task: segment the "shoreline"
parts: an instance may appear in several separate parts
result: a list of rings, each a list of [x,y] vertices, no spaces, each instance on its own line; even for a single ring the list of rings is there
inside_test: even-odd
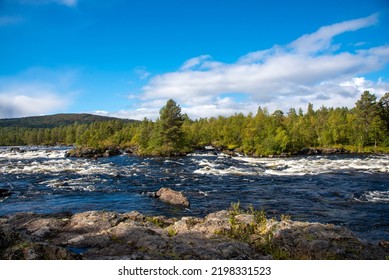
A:
[[[169,218],[162,216],[145,216],[136,211],[120,214],[115,212],[97,211],[90,211],[74,214],[65,213],[51,214],[17,213],[13,215],[0,217],[0,259],[160,259],[307,259],[357,259],[361,260],[372,259],[387,259],[389,255],[389,240],[377,241],[376,245],[358,239],[348,228],[327,224],[292,221],[285,215],[278,221],[274,219],[268,219],[263,211],[239,209],[239,204],[234,204],[231,209],[214,212],[202,218],[191,217]]]
[[[155,157],[159,158],[168,157],[180,157],[189,155],[193,153],[206,153],[223,154],[232,157],[243,156],[255,158],[289,158],[305,156],[348,155],[388,155],[389,152],[371,152],[363,151],[359,152],[345,149],[346,148],[304,148],[297,152],[293,152],[270,155],[258,155],[241,153],[239,150],[230,150],[221,148],[205,149],[206,148],[196,149],[191,152],[169,156],[142,155],[138,154],[133,150],[129,149],[113,148],[108,147],[96,149],[92,148],[81,148],[77,148],[71,149],[66,153],[65,157],[93,158],[108,157],[126,154],[130,156],[147,157]]]

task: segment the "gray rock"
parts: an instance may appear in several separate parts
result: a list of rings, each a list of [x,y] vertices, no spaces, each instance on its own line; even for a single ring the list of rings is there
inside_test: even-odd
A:
[[[286,258],[295,259],[384,259],[389,254],[388,241],[381,241],[378,245],[366,243],[358,239],[346,228],[334,225],[293,221],[277,221],[273,219],[257,223],[254,215],[241,213],[237,214],[225,210],[208,214],[205,218],[185,217],[180,219],[168,218],[162,216],[148,217],[136,211],[120,214],[112,212],[92,211],[75,214],[42,215],[26,213],[0,218],[0,259],[165,259],[282,259]]]
[[[343,148],[303,148],[298,153],[298,154],[303,155],[327,155],[342,154],[346,154],[350,152]]]
[[[120,149],[118,148],[106,148],[108,149],[100,148],[102,149],[87,148],[83,147],[85,148],[79,148],[70,150],[64,155],[67,157],[91,158],[109,157],[118,155],[122,153]]]
[[[6,197],[11,196],[12,193],[10,193],[12,192],[6,189],[0,189],[0,197]]]
[[[170,204],[179,206],[188,207],[190,206],[189,200],[180,192],[175,191],[169,188],[162,188],[157,191],[156,196],[162,201]]]

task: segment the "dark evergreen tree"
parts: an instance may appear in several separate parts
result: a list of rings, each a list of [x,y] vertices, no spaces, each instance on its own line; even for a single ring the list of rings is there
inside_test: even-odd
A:
[[[356,124],[358,139],[358,145],[361,146],[369,145],[374,143],[376,145],[381,135],[380,130],[382,129],[383,123],[379,117],[379,109],[378,105],[376,101],[376,96],[368,91],[365,91],[361,96],[361,97],[356,103],[355,111],[356,115]]]
[[[378,105],[379,105],[380,114],[381,118],[385,123],[387,132],[389,132],[389,92],[386,92],[384,96],[380,98]]]
[[[166,104],[160,110],[160,118],[157,123],[159,130],[159,140],[157,141],[161,143],[160,151],[162,155],[168,155],[168,156],[181,153],[185,145],[184,140],[184,135],[182,130],[182,126],[184,122],[184,118],[181,112],[181,108],[173,99],[169,99]]]

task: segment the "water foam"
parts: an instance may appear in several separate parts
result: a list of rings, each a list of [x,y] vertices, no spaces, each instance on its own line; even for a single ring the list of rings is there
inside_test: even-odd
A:
[[[65,156],[66,150],[64,149],[55,149],[37,148],[31,147],[33,148],[25,149],[14,150],[7,148],[1,148],[0,151],[0,159],[33,159],[42,158],[53,159],[64,158]]]
[[[389,173],[389,155],[373,155],[371,156],[355,158],[343,158],[320,156],[313,157],[277,158],[266,158],[236,157],[232,159],[239,162],[234,166],[228,166],[218,163],[216,159],[207,158],[207,159],[202,158],[196,161],[200,168],[194,171],[195,174],[216,175],[260,175],[293,176],[313,175],[327,173],[344,173],[358,171],[356,172],[375,173]]]
[[[354,197],[355,201],[366,202],[381,203],[385,203],[389,202],[389,191],[378,191],[374,190],[376,191],[369,191],[365,192],[361,195],[358,197]]]

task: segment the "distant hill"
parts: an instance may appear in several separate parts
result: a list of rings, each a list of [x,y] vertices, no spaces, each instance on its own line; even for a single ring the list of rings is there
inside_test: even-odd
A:
[[[71,125],[77,122],[80,124],[87,124],[95,122],[117,120],[124,122],[134,122],[137,120],[123,119],[115,118],[96,115],[90,114],[56,114],[54,115],[38,116],[30,117],[16,118],[0,119],[0,127],[15,127],[38,128],[51,128],[55,127]]]

